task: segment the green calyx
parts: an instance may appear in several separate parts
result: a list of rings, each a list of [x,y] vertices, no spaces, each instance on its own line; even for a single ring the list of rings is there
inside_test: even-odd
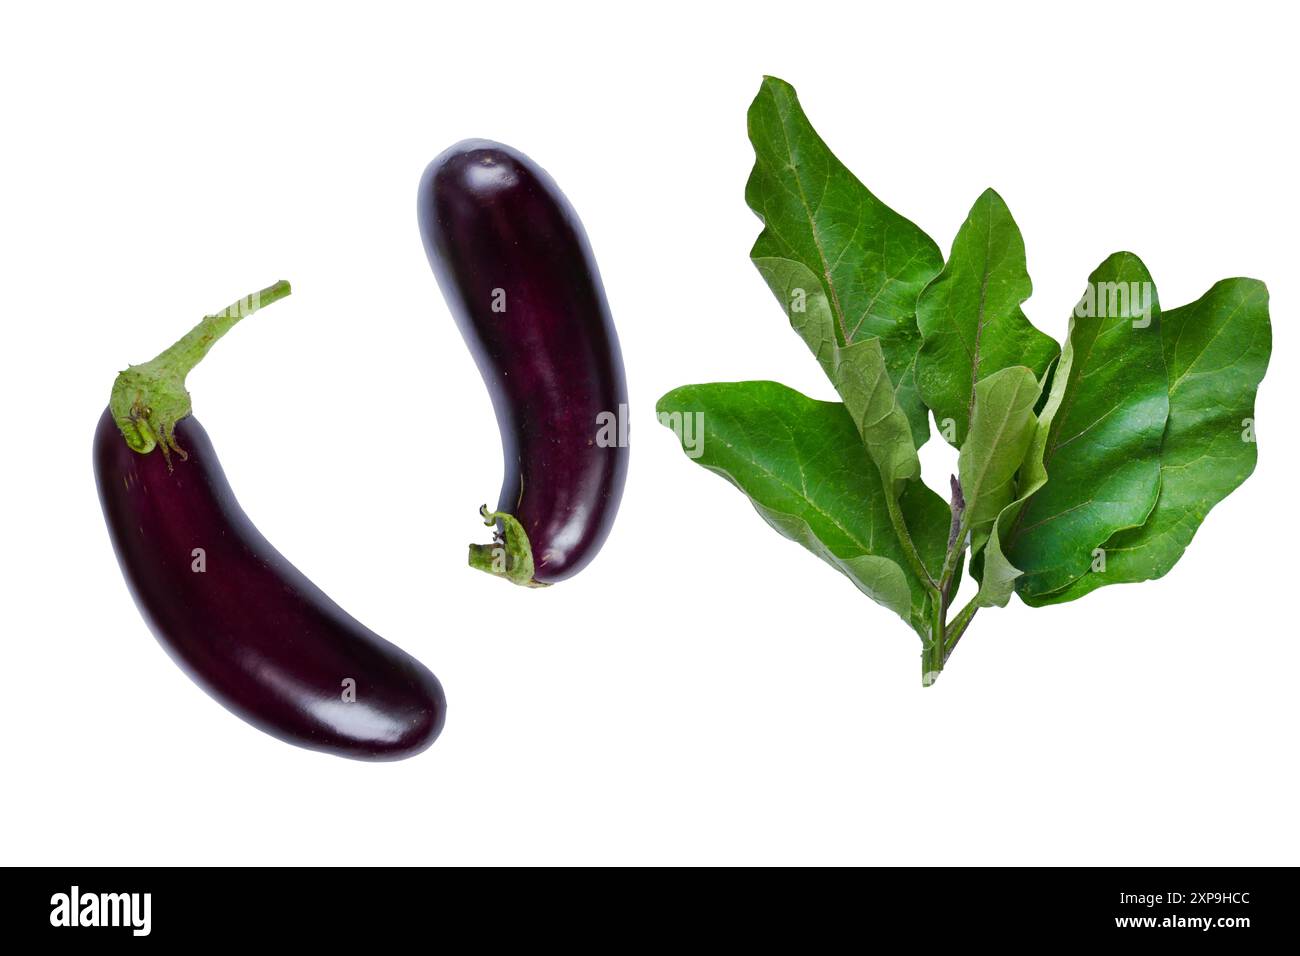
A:
[[[289,295],[291,291],[289,283],[282,280],[273,285],[239,300],[219,312],[205,317],[180,340],[148,362],[131,366],[116,377],[108,406],[127,444],[135,452],[146,454],[160,446],[169,465],[174,451],[183,461],[187,455],[177,442],[174,434],[176,423],[192,412],[190,396],[185,386],[187,375],[206,355],[214,343],[241,319],[267,305]]]
[[[469,566],[505,579],[519,585],[538,588],[548,586],[533,579],[535,568],[531,544],[523,527],[515,517],[505,512],[490,511],[484,504],[479,510],[485,524],[489,526],[500,524],[503,530],[496,533],[494,542],[490,544],[470,544],[469,549]]]

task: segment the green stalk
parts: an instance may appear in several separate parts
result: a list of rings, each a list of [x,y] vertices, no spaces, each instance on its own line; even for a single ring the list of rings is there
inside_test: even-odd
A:
[[[891,524],[902,546],[913,571],[923,583],[927,584],[932,588],[936,587],[937,583],[921,559],[908,529],[896,496],[890,492],[890,482],[882,475],[882,481],[886,490],[886,502]]]
[[[185,383],[188,373],[204,358],[215,342],[246,316],[290,294],[290,284],[282,280],[267,288],[238,300],[219,312],[205,317],[178,341],[148,362],[130,367],[119,374],[113,385],[109,403],[110,409],[127,445],[134,451],[145,455],[160,446],[170,467],[170,453],[175,452],[182,460],[187,456],[174,437],[176,423],[191,413],[192,405]]]
[[[948,548],[938,584],[946,605],[951,596],[949,592],[955,575],[958,563],[966,550],[965,543],[969,532],[968,523],[963,515],[953,536]]]
[[[886,502],[891,524],[913,571],[926,587],[931,599],[932,614],[928,627],[930,632],[928,641],[923,637],[922,672],[922,686],[930,686],[942,670],[944,658],[944,617],[947,609],[946,590],[942,583],[936,580],[924,564],[916,548],[896,496],[887,492]],[[891,483],[882,473],[881,477],[886,489],[890,489]],[[946,568],[951,555],[945,557]]]
[[[974,596],[962,609],[954,619],[948,629],[944,649],[944,660],[948,657],[966,630],[978,609]]]
[[[968,520],[957,479],[953,476],[953,523],[943,565],[938,582],[934,582],[932,597],[933,615],[930,625],[930,641],[923,644],[922,663],[922,686],[933,686],[955,644],[973,616],[975,609],[973,600],[949,626],[947,614],[950,605],[952,585],[960,562],[966,550],[966,543],[969,532]]]
[[[922,665],[922,687],[932,686],[942,670],[945,658],[943,654],[946,604],[937,589],[932,597],[933,613],[931,627],[930,642],[923,644]]]

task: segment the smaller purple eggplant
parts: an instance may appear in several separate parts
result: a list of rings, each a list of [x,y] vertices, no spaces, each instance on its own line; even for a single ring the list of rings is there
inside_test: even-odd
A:
[[[495,512],[481,509],[486,523],[499,526],[496,544],[470,546],[469,564],[527,587],[551,584],[578,574],[596,555],[612,529],[627,474],[627,389],[619,343],[592,251],[578,216],[550,176],[522,152],[489,140],[467,140],[449,148],[428,166],[418,187],[417,212],[426,255],[491,395],[501,435],[505,472]]]
[[[420,753],[437,738],[445,718],[445,700],[438,679],[419,661],[360,624],[303,575],[264,538],[239,506],[205,431],[193,417],[185,377],[218,339],[244,316],[290,293],[289,285],[283,281],[202,320],[190,333],[149,363],[131,367],[119,375],[94,439],[94,468],[103,512],[121,569],[141,612],[162,645],[189,676],[229,710],[270,735],[306,748],[358,759],[392,760]]]

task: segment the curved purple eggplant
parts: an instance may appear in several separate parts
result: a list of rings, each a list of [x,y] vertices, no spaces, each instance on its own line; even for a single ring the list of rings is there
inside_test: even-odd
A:
[[[470,545],[470,565],[524,585],[547,585],[577,574],[597,553],[611,530],[627,473],[627,390],[619,345],[594,258],[578,216],[550,177],[524,154],[487,140],[467,140],[448,149],[426,168],[418,190],[418,216],[425,249],[440,286],[490,391],[502,438],[505,474],[496,511],[482,510],[486,523],[499,525],[496,545]]]
[[[228,483],[206,432],[190,414],[184,375],[236,320],[290,291],[284,282],[202,321],[191,333],[152,362],[132,367],[120,375],[94,438],[94,469],[103,511],[119,563],[138,606],[161,644],[194,681],[236,715],[275,737],[306,748],[359,759],[398,759],[421,752],[438,736],[445,718],[445,701],[439,681],[424,665],[352,618],[281,555],[246,517]]]

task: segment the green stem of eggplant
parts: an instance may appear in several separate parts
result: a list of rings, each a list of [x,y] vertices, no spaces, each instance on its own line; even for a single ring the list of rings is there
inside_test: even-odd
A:
[[[492,544],[470,544],[467,563],[472,567],[526,587],[546,587],[542,583],[534,580],[535,564],[530,541],[521,523],[513,516],[505,512],[489,511],[486,504],[479,509],[485,525],[501,527],[496,539]]]
[[[185,385],[187,375],[207,354],[215,342],[243,318],[291,293],[289,282],[281,280],[273,285],[236,301],[219,312],[206,316],[180,339],[149,362],[131,366],[119,374],[113,385],[109,405],[114,418],[128,446],[137,453],[146,454],[161,446],[170,466],[170,456],[173,452],[184,458],[186,452],[177,444],[174,434],[175,424],[192,412],[191,400]]]

